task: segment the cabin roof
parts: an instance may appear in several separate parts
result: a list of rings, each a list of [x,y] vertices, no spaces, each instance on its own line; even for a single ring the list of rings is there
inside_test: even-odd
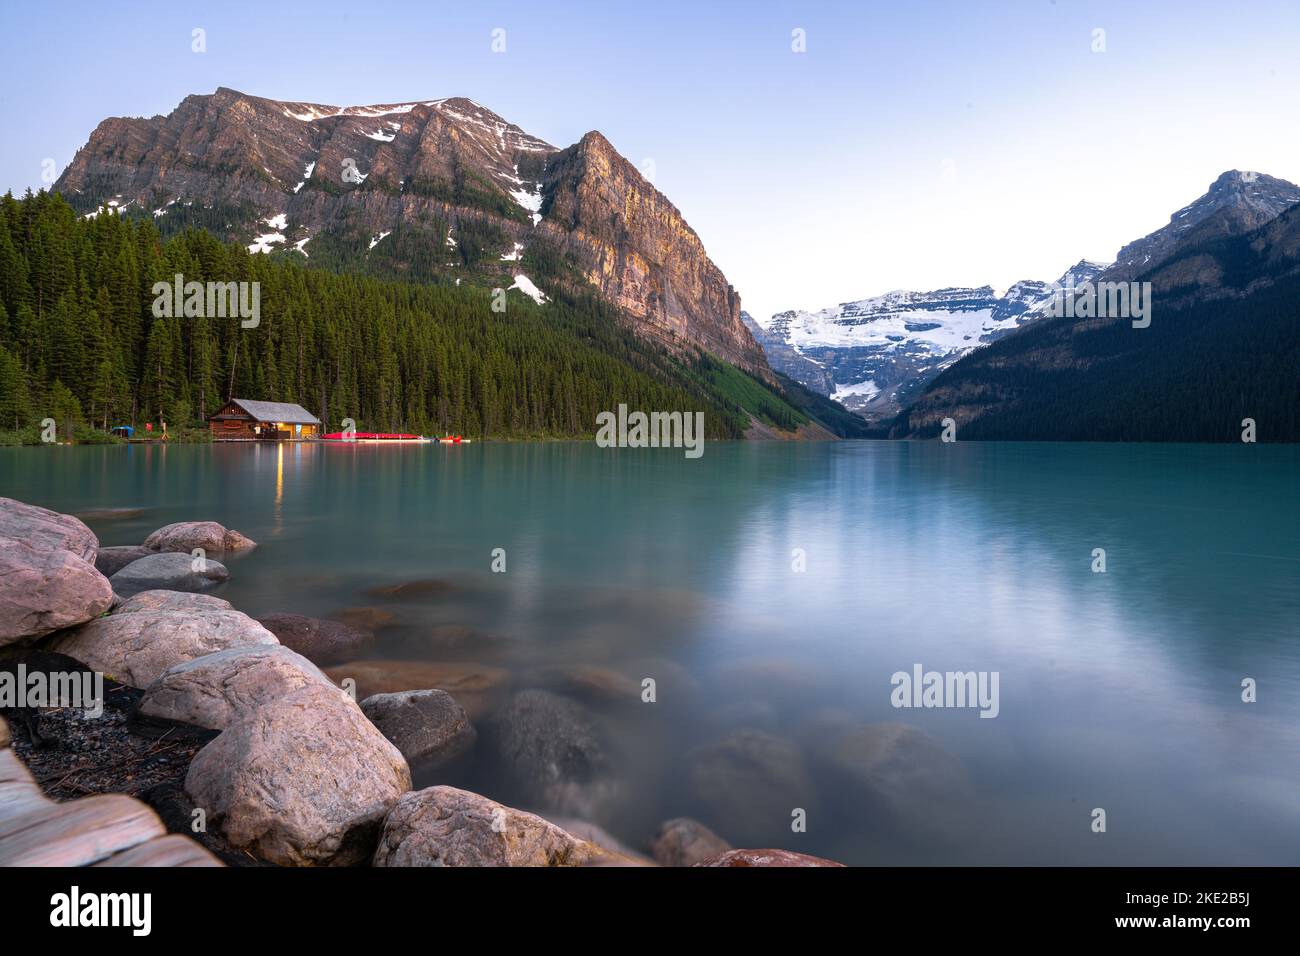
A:
[[[270,402],[231,398],[231,403],[236,404],[256,420],[260,422],[275,422],[287,424],[321,424],[320,420],[307,411],[302,406],[292,403]]]

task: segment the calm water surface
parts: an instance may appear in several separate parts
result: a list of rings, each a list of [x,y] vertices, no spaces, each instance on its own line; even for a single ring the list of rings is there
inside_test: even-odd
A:
[[[712,443],[698,461],[671,450],[601,450],[589,444],[351,447],[313,445],[0,449],[0,493],[70,513],[106,508],[143,509],[134,516],[88,519],[105,545],[134,544],[168,521],[211,518],[247,533],[262,546],[228,562],[233,577],[218,594],[253,616],[280,610],[325,617],[347,607],[380,606],[396,615],[375,656],[406,659],[446,657],[506,670],[517,689],[548,665],[586,665],[660,679],[657,703],[593,704],[623,789],[597,820],[634,847],[671,815],[697,815],[727,837],[734,815],[699,803],[688,785],[690,752],[745,727],[787,740],[802,754],[832,726],[901,720],[923,729],[962,764],[969,787],[891,814],[852,805],[815,760],[796,784],[809,815],[807,833],[791,833],[788,814],[755,836],[770,844],[860,863],[1300,864],[1300,448],[1270,446],[850,443]],[[927,669],[1000,672],[1000,716],[985,720],[971,709],[894,710],[889,676],[919,663]],[[432,577],[458,585],[455,592],[387,602],[362,593],[370,587]],[[432,779],[511,797],[474,757]],[[494,637],[451,652],[427,639],[448,624]],[[1258,703],[1241,702],[1242,678],[1258,680]],[[1107,810],[1107,833],[1090,832],[1092,808]],[[506,549],[507,573],[490,573],[494,548]],[[1106,549],[1107,573],[1092,573],[1092,549]],[[795,548],[806,554],[806,572],[791,571]]]

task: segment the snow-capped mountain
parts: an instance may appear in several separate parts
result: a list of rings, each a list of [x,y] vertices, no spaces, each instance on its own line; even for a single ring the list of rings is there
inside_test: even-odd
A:
[[[874,421],[893,416],[934,377],[969,351],[994,341],[1037,317],[1058,288],[1077,287],[1098,275],[1106,265],[1084,260],[1069,269],[1054,283],[1022,279],[1000,295],[991,286],[946,288],[927,292],[897,291],[813,312],[796,310],[779,313],[762,322],[742,314],[773,368]]]

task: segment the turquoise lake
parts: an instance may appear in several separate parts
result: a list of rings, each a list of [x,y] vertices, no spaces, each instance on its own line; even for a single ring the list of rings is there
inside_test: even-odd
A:
[[[548,667],[608,668],[639,688],[647,675],[657,680],[656,700],[588,701],[610,754],[620,793],[594,820],[636,849],[670,816],[696,816],[729,840],[743,815],[746,839],[859,864],[1300,865],[1300,448],[1290,446],[710,442],[696,461],[676,450],[600,449],[591,444],[148,446],[0,449],[0,494],[87,518],[104,545],[139,544],[153,529],[176,520],[213,519],[255,538],[260,547],[227,562],[232,578],[216,593],[254,617],[277,610],[326,617],[352,607],[379,608],[390,615],[374,657],[413,660],[447,658],[505,673],[503,691],[530,687]],[[812,754],[829,728],[897,721],[920,728],[961,767],[961,787],[934,786],[912,805],[904,783],[892,809],[859,806]],[[773,785],[801,802],[755,821],[746,804],[765,788],[764,765],[741,774],[754,788],[701,801],[691,787],[693,751],[744,729],[785,742],[800,765]],[[970,708],[894,708],[890,675],[924,670],[998,673],[999,709],[993,720]],[[472,756],[435,781],[463,785],[508,802],[488,767]],[[429,578],[447,583],[444,591],[396,602],[364,594],[373,587]],[[471,636],[452,653],[425,639],[454,627]],[[791,810],[806,810],[806,832],[791,832]],[[1093,809],[1105,809],[1106,832],[1092,832]],[[1257,701],[1243,702],[1242,680],[1256,681]],[[505,573],[492,572],[494,549],[504,549]],[[1106,572],[1094,573],[1094,549],[1105,549]]]

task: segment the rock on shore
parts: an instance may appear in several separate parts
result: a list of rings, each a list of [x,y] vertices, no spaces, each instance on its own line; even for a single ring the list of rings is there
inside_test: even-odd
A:
[[[131,562],[113,575],[110,581],[113,590],[119,597],[128,598],[143,591],[161,589],[190,592],[199,592],[211,589],[229,579],[229,572],[223,564],[211,559],[196,560],[188,554],[174,553],[155,553]]]
[[[195,757],[185,780],[186,795],[207,812],[210,825],[216,823],[232,846],[247,849],[265,860],[282,865],[354,865],[369,858],[388,812],[411,785],[410,771],[404,757],[368,720],[348,695],[336,688],[310,684],[252,710],[235,721]]]
[[[111,615],[101,617],[56,637],[48,648],[74,658],[93,670],[110,675],[132,687],[147,688],[171,667],[227,648],[253,644],[278,645],[277,639],[248,616],[233,609],[228,602],[208,596],[171,592],[146,591],[129,599]]]
[[[483,796],[452,787],[438,786],[405,794],[387,816],[372,864],[383,867],[438,866],[495,866],[528,867],[574,866],[624,862],[621,858],[579,838],[540,817],[499,804]]]
[[[80,520],[7,498],[0,498],[0,646],[24,639],[38,637],[91,620],[109,609],[113,596],[108,580],[93,567],[99,543],[95,535]]]

